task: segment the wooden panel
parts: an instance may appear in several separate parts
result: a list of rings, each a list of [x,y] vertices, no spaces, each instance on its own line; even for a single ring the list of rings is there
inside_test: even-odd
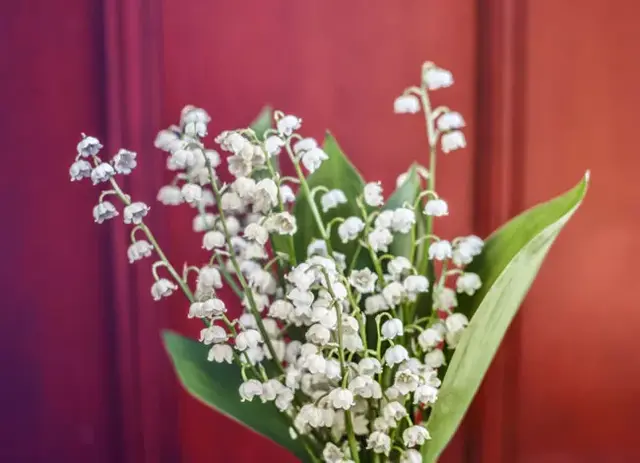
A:
[[[570,1],[538,0],[528,2],[524,200],[528,206],[575,183],[588,167],[592,170],[592,187],[583,208],[556,243],[523,312],[518,373],[518,407],[514,425],[517,429],[517,462],[628,462],[640,460],[640,448],[637,437],[637,412],[640,408],[640,363],[637,328],[640,324],[640,308],[633,290],[636,283],[635,258],[640,252],[638,208],[640,197],[636,174],[640,166],[635,137],[639,99],[640,63],[637,58],[637,42],[640,25],[640,3],[632,0],[603,1],[595,0]]]
[[[182,105],[189,103],[203,106],[213,114],[212,132],[246,124],[266,102],[304,117],[303,133],[321,138],[325,129],[330,128],[367,179],[381,179],[388,192],[393,186],[396,177],[415,159],[427,163],[423,123],[420,117],[400,117],[392,114],[392,100],[407,86],[418,82],[420,65],[425,60],[433,60],[453,70],[458,84],[438,94],[435,101],[461,111],[469,124],[468,139],[475,140],[475,116],[475,2],[471,0],[454,0],[444,3],[438,0],[403,1],[402,5],[361,0],[247,2],[245,7],[226,2],[165,0],[165,123],[174,122]],[[189,398],[184,397],[181,422],[184,461],[250,461],[262,451],[273,449],[270,445],[242,432],[238,426],[216,415]],[[471,148],[442,159],[438,169],[439,192],[450,202],[452,217],[438,221],[438,233],[447,236],[471,232],[473,187],[474,151],[472,142]],[[199,242],[185,240],[191,211],[183,210],[171,213],[175,248],[180,247],[189,259],[198,259]],[[185,321],[186,306],[177,304],[175,325],[193,334],[200,326]],[[450,461],[460,461],[461,447],[459,442],[448,455]],[[238,442],[238,448],[230,447],[228,442]],[[284,455],[273,450],[273,458]]]

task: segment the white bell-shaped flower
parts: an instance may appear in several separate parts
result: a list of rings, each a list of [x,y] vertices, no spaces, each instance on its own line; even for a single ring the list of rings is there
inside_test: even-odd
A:
[[[481,288],[482,284],[479,276],[476,273],[468,272],[459,276],[456,282],[457,293],[465,293],[468,295],[473,295],[477,290]]]
[[[129,224],[140,224],[150,209],[145,203],[141,202],[134,202],[124,208],[123,215],[124,223]]]
[[[114,156],[113,160],[113,164],[116,172],[118,173],[127,175],[131,173],[133,169],[137,166],[136,153],[125,149],[120,149],[118,153]]]
[[[425,441],[431,438],[429,433],[426,428],[422,426],[416,425],[417,426],[412,426],[404,430],[402,436],[404,445],[407,447],[414,447],[423,445]]]
[[[383,432],[379,431],[374,431],[368,436],[367,441],[367,448],[373,451],[374,453],[379,454],[389,455],[391,448],[392,443],[389,436]]]
[[[420,112],[421,107],[419,99],[414,95],[409,94],[407,95],[402,95],[396,98],[394,102],[394,113],[399,114],[415,114]]]
[[[95,167],[92,171],[90,177],[94,186],[100,183],[109,181],[116,173],[112,166],[107,163],[101,163]]]
[[[369,245],[374,252],[388,252],[388,246],[393,242],[393,236],[389,229],[385,228],[376,228],[368,234],[367,240]]]
[[[345,243],[352,241],[357,238],[360,233],[364,230],[365,225],[363,221],[358,217],[353,216],[348,218],[338,226],[338,234],[342,242]]]
[[[335,409],[339,409],[348,410],[354,406],[355,404],[353,393],[349,389],[343,388],[337,388],[332,390],[328,395],[328,399],[331,405]]]
[[[372,207],[378,207],[384,205],[384,199],[382,195],[383,190],[380,182],[372,182],[366,184],[364,188],[364,200],[366,204]]]
[[[409,233],[416,221],[415,214],[413,210],[403,207],[394,210],[393,215],[391,227],[394,232],[404,234]]]
[[[408,353],[405,347],[401,345],[394,345],[387,349],[384,355],[384,360],[387,365],[391,366],[402,363],[408,359]]]
[[[456,129],[460,129],[465,126],[465,122],[461,114],[455,111],[451,111],[443,114],[437,119],[436,124],[439,131],[444,132]]]
[[[449,214],[448,210],[448,206],[445,200],[439,199],[429,199],[426,204],[423,211],[425,215],[430,216],[439,217],[446,216]]]
[[[149,242],[145,240],[137,240],[128,247],[127,254],[130,263],[133,263],[144,258],[151,256],[153,250],[153,246]]]
[[[386,340],[391,340],[398,336],[402,336],[404,332],[403,325],[402,321],[396,318],[385,320],[385,322],[382,325],[381,330],[382,338]]]
[[[294,131],[300,129],[302,121],[303,120],[293,115],[285,115],[276,122],[276,126],[279,133],[283,136],[287,137],[291,135]]]
[[[91,178],[92,168],[91,164],[87,160],[79,159],[72,164],[69,170],[71,181],[76,181],[81,180],[84,178]]]
[[[119,214],[115,207],[111,202],[107,201],[102,201],[96,205],[93,209],[93,214],[95,222],[100,224],[107,220],[111,219],[119,215]]]
[[[231,364],[233,361],[233,349],[227,344],[216,344],[209,350],[207,358],[209,362],[210,361],[217,363],[227,363]]]
[[[151,288],[151,294],[154,300],[157,301],[163,298],[171,295],[178,287],[171,281],[167,279],[161,278],[154,282]]]
[[[423,67],[422,83],[430,90],[435,90],[451,86],[454,82],[452,73],[449,71],[438,67],[430,63],[429,63]]]
[[[452,247],[450,242],[446,240],[434,241],[429,247],[428,252],[429,259],[444,260],[448,259],[452,257]]]
[[[441,135],[441,146],[443,153],[447,154],[448,153],[455,150],[465,148],[466,146],[466,140],[464,134],[458,130],[454,130]]]
[[[240,397],[242,402],[247,401],[252,401],[254,397],[262,395],[263,390],[262,383],[254,379],[251,379],[242,383],[239,388]]]

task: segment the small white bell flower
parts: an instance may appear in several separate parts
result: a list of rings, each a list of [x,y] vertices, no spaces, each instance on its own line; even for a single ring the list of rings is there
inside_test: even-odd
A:
[[[270,157],[279,154],[281,150],[285,143],[280,137],[276,135],[271,136],[267,137],[264,143],[265,149],[267,153]]]
[[[181,189],[182,196],[185,202],[192,204],[196,203],[202,200],[203,195],[201,186],[196,184],[188,183],[183,185]]]
[[[198,158],[194,151],[186,147],[185,145],[171,154],[169,158],[168,163],[170,162],[173,170],[179,170],[184,169],[195,166]]]
[[[94,186],[100,183],[109,181],[116,173],[112,166],[107,163],[101,163],[92,170],[90,177]]]
[[[220,289],[222,286],[222,281],[220,273],[218,269],[214,267],[209,266],[205,266],[199,270],[197,281],[197,288],[209,288]]]
[[[457,292],[460,293],[465,293],[470,296],[474,294],[477,290],[481,288],[482,284],[479,277],[476,273],[468,272],[459,276],[456,282]]]
[[[360,233],[364,230],[365,225],[363,221],[359,218],[352,215],[339,225],[338,230],[338,234],[343,244],[352,241],[357,238]]]
[[[129,175],[137,165],[136,157],[137,155],[136,153],[125,149],[120,149],[118,153],[114,156],[113,161],[115,171],[121,174]]]
[[[353,270],[349,277],[349,283],[359,292],[363,294],[373,292],[375,289],[376,282],[379,276],[368,268],[365,268],[360,270]]]
[[[356,318],[350,315],[343,313],[342,316],[342,329],[345,334],[357,334],[359,331],[359,324]]]
[[[414,301],[416,300],[417,294],[422,293],[428,292],[429,285],[429,281],[425,276],[419,275],[410,275],[405,278],[403,284],[405,289],[409,300]]]
[[[287,320],[289,317],[293,309],[293,304],[283,299],[278,299],[271,304],[269,308],[268,315],[271,317],[282,320]],[[290,342],[289,346],[292,344]]]
[[[351,353],[359,352],[363,351],[364,348],[362,340],[358,334],[343,334],[343,345],[344,349]]]
[[[370,296],[365,299],[365,315],[373,315],[388,309],[390,308],[382,294],[376,294],[371,296]]]
[[[151,288],[151,294],[155,302],[165,297],[171,296],[170,295],[179,288],[171,281],[167,279],[161,278],[154,282]]]
[[[310,150],[302,152],[301,161],[304,167],[311,173],[317,170],[323,162],[329,159],[328,155],[320,148],[315,148]]]
[[[396,318],[385,320],[385,322],[382,325],[381,330],[382,338],[386,340],[390,340],[395,338],[395,337],[403,335],[404,331],[402,321]]]
[[[420,404],[424,406],[428,406],[429,404],[433,404],[437,401],[438,395],[438,389],[432,385],[426,384],[422,384],[415,390],[414,395],[413,404]]]
[[[384,205],[384,199],[382,195],[383,190],[380,182],[372,182],[366,184],[364,188],[364,200],[367,205],[374,207],[378,207]]]
[[[174,185],[167,185],[160,188],[157,195],[157,200],[164,205],[179,205],[183,203],[183,199],[182,194],[180,188]]]
[[[360,375],[355,377],[349,382],[348,389],[353,392],[353,394],[366,399],[380,399],[382,396],[382,392],[380,384],[374,380],[371,376]]]
[[[382,415],[386,420],[391,421],[399,421],[408,415],[407,411],[403,404],[392,399],[392,401],[386,404],[382,409]],[[387,397],[390,395],[386,392]]]
[[[419,99],[414,95],[403,95],[396,98],[394,102],[394,113],[399,114],[415,114],[420,112],[421,107]]]
[[[304,358],[303,365],[310,373],[315,374],[324,374],[326,370],[327,365],[327,361],[322,355],[316,354],[312,354],[302,358]]]
[[[441,240],[432,243],[429,247],[428,252],[429,259],[444,260],[448,259],[452,257],[452,247],[450,242],[446,240]]]
[[[341,369],[339,361],[332,359],[327,360],[324,373],[326,377],[332,380],[339,380],[342,378],[341,373]]]
[[[153,246],[149,242],[145,240],[137,240],[128,247],[127,254],[130,263],[133,263],[144,258],[151,256],[153,250]]]
[[[334,189],[327,192],[321,196],[320,200],[322,211],[325,213],[332,209],[337,207],[342,204],[346,204],[347,200],[346,196],[342,190]]]
[[[103,223],[106,220],[111,219],[119,215],[119,214],[115,207],[111,202],[107,201],[103,201],[94,206],[93,211],[94,221],[99,224]]]
[[[423,350],[428,350],[434,348],[444,340],[443,334],[440,330],[432,328],[428,328],[421,332],[417,339],[420,346]]]
[[[263,246],[265,245],[269,238],[268,231],[262,226],[256,223],[252,223],[246,226],[244,231],[244,235],[247,240],[251,240]]]
[[[387,349],[384,355],[384,360],[387,365],[391,366],[402,363],[408,359],[408,353],[405,347],[401,345],[394,345]]]
[[[209,251],[211,251],[216,248],[221,248],[225,246],[225,239],[224,234],[216,230],[212,230],[205,233],[203,237],[203,248]]]
[[[424,86],[425,86],[430,90],[435,90],[451,86],[454,82],[452,73],[449,71],[438,67],[429,62],[423,69],[422,81]]]
[[[287,185],[281,185],[280,188],[280,197],[283,204],[286,204],[295,202],[295,195],[291,187]]]
[[[435,349],[430,352],[426,354],[424,358],[424,362],[427,366],[431,368],[436,369],[440,368],[441,366],[445,364],[445,357],[443,351],[440,349]]]
[[[430,199],[426,204],[423,212],[425,215],[430,216],[439,217],[446,216],[449,214],[448,210],[448,206],[445,200],[439,199]]]
[[[154,142],[154,146],[157,148],[167,152],[171,152],[176,150],[178,146],[182,145],[182,140],[180,139],[179,128],[176,126],[172,126],[167,129],[160,130],[156,136]]]
[[[404,451],[400,458],[399,463],[422,463],[423,461],[422,456],[420,452],[414,449],[409,449]]]
[[[206,231],[213,229],[219,217],[211,213],[203,213],[205,214],[200,214],[194,217],[192,224],[192,228],[194,232],[198,233]]]
[[[77,150],[78,154],[84,157],[89,157],[97,155],[103,146],[97,138],[90,136],[86,136],[85,137],[83,133],[83,139],[79,142],[77,146]]]
[[[283,212],[277,213],[268,217],[264,224],[265,227],[268,231],[284,235],[294,235],[297,230],[297,226],[295,217],[288,212]]]
[[[231,188],[243,201],[247,201],[251,199],[255,193],[256,185],[255,180],[249,177],[240,177],[235,180],[231,183]]]
[[[235,342],[235,346],[237,350],[241,352],[249,349],[258,347],[262,340],[262,336],[257,330],[253,329],[248,329],[241,332],[236,336]]]
[[[391,274],[391,276],[396,279],[401,278],[404,274],[408,272],[412,269],[412,265],[410,261],[406,257],[402,256],[398,256],[388,261],[387,271]]]
[[[332,390],[328,395],[328,399],[334,409],[339,409],[348,410],[355,405],[354,397],[352,392],[348,389],[342,388],[337,388]]]
[[[464,330],[469,323],[468,318],[464,314],[460,313],[455,313],[450,315],[449,315],[445,321],[445,325],[447,329],[447,332],[452,333],[457,333]]]
[[[71,181],[76,181],[81,180],[84,178],[91,178],[92,168],[91,164],[87,160],[79,159],[72,164],[69,170]]]
[[[253,213],[266,213],[278,204],[278,187],[272,179],[268,178],[259,181],[256,185],[255,191],[253,195]]]
[[[288,388],[283,388],[278,394],[275,400],[275,404],[279,411],[283,412],[289,410],[294,398],[294,394],[292,390]]]
[[[325,463],[344,463],[345,454],[333,443],[329,442],[325,446],[322,453],[322,456]]]
[[[285,386],[281,382],[276,379],[270,379],[262,384],[262,392],[260,395],[262,402],[265,403],[270,401],[274,401],[279,393],[285,389]]]
[[[330,330],[320,324],[316,323],[309,328],[306,332],[305,337],[307,341],[317,345],[323,346],[327,344],[330,340],[331,334]]]
[[[392,223],[394,214],[394,211],[390,210],[386,210],[381,212],[376,218],[374,222],[374,228],[391,228]]]
[[[317,141],[314,138],[308,137],[300,140],[293,145],[293,150],[296,155],[299,155],[305,151],[309,151],[318,147]]]
[[[410,370],[408,369],[399,369],[395,375],[394,386],[402,395],[406,395],[416,390],[419,385],[419,377]]]
[[[134,202],[124,208],[123,214],[124,224],[140,224],[150,209],[145,203],[141,202]]]
[[[371,248],[374,252],[388,252],[388,246],[393,242],[393,236],[390,231],[386,228],[376,228],[369,233],[367,239],[369,244]]]
[[[241,397],[241,402],[248,401],[252,401],[254,397],[262,395],[263,390],[262,383],[254,379],[251,379],[242,383],[239,388],[239,392]]]
[[[391,282],[383,289],[382,294],[385,300],[389,307],[395,307],[401,303],[406,295],[404,285],[398,282]]]
[[[228,335],[224,328],[216,325],[212,325],[208,327],[201,330],[199,339],[203,344],[208,345],[212,344],[223,343],[227,341]]]
[[[227,311],[225,304],[221,299],[216,298],[212,298],[202,302],[201,310],[201,316],[197,318],[214,317],[220,316]]]
[[[429,433],[425,427],[417,425],[405,429],[402,435],[404,445],[407,447],[412,447],[419,446],[423,445],[425,441],[431,438]]]
[[[278,131],[280,135],[288,137],[296,130],[300,129],[302,121],[303,120],[293,115],[285,115],[276,122],[276,126]]]
[[[433,306],[438,309],[445,311],[450,311],[453,307],[457,307],[458,304],[456,294],[452,289],[446,287],[442,287],[435,291],[434,296]]]
[[[371,450],[375,453],[380,454],[389,455],[391,448],[392,443],[390,437],[386,434],[380,431],[374,431],[368,436],[367,441],[367,449]]]
[[[443,153],[447,154],[448,153],[455,150],[465,148],[466,146],[466,140],[464,135],[460,130],[455,130],[446,133],[442,135],[441,140],[441,146]]]
[[[244,206],[243,202],[240,197],[237,193],[230,191],[226,191],[221,197],[220,204],[220,208],[225,211],[230,212],[240,212],[244,210]]]
[[[409,233],[416,221],[415,214],[411,209],[406,208],[402,207],[394,210],[392,222],[391,227],[395,232],[403,234]]]
[[[437,120],[437,127],[439,131],[444,132],[451,130],[464,128],[465,122],[461,114],[457,112],[452,111],[442,114]]]
[[[360,375],[373,376],[382,372],[382,366],[379,361],[375,358],[371,357],[362,358],[358,364],[358,371]]]
[[[311,257],[315,255],[319,255],[327,258],[328,254],[327,245],[325,241],[321,239],[316,239],[311,241],[307,248],[307,257]]]
[[[231,364],[233,361],[233,349],[227,344],[216,344],[209,350],[207,358],[209,362],[210,361],[217,363],[226,363]]]

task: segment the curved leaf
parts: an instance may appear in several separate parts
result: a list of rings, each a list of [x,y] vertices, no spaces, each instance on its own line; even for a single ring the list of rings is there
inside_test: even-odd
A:
[[[364,187],[364,182],[360,174],[345,155],[332,135],[327,131],[323,147],[328,157],[317,170],[306,179],[311,190],[318,186],[323,186],[329,189],[341,189],[345,194],[347,202],[323,214],[320,207],[320,199],[321,193],[315,195],[315,202],[321,212],[325,226],[332,219],[336,217],[348,217],[354,215],[361,216],[360,211],[356,203],[356,197],[361,194]],[[312,240],[321,236],[304,191],[300,189],[296,198],[294,209],[298,229],[294,237],[297,259],[302,262],[306,257],[307,247]],[[344,245],[337,236],[337,226],[332,229],[331,243],[334,250],[345,254],[349,263],[355,251],[357,245],[355,241]]]
[[[257,398],[250,402],[241,402],[238,389],[242,381],[239,368],[235,365],[214,363],[207,361],[207,347],[200,343],[169,331],[163,331],[164,345],[170,356],[175,369],[184,388],[193,396],[214,409],[257,433],[266,437],[289,450],[303,461],[307,461],[308,456],[299,440],[292,440],[289,433],[289,425],[286,419],[275,407],[272,403],[263,404]]]
[[[259,140],[263,140],[265,131],[272,127],[273,121],[273,111],[271,107],[265,106],[254,120],[250,125],[250,128],[254,130]]]
[[[481,290],[460,309],[469,316],[473,316],[456,349],[442,383],[438,400],[434,406],[427,425],[430,430],[432,438],[422,450],[426,462],[434,462],[453,436],[483,379],[506,331],[533,281],[550,247],[561,230],[582,202],[587,190],[589,176],[587,172],[582,182],[565,194],[531,209],[513,219],[490,236],[481,255],[468,270],[479,274],[483,283]]]

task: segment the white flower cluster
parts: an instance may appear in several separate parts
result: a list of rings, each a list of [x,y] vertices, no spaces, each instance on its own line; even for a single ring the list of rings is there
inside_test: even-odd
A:
[[[192,229],[202,235],[202,248],[211,254],[205,266],[187,268],[181,276],[160,252],[152,268],[155,279],[151,292],[156,301],[181,289],[189,301],[188,317],[205,321],[199,340],[208,347],[208,361],[239,364],[243,378],[239,391],[239,400],[272,402],[290,421],[293,434],[323,450],[319,457],[330,463],[358,462],[363,452],[403,462],[421,462],[420,448],[430,437],[426,425],[430,406],[435,404],[446,359],[445,348],[456,348],[469,322],[464,314],[455,312],[459,297],[471,296],[482,286],[479,276],[464,269],[482,250],[483,241],[474,235],[444,241],[433,234],[433,220],[449,214],[448,204],[435,193],[435,179],[424,167],[417,168],[418,178],[427,185],[414,202],[387,209],[380,182],[367,183],[357,197],[348,197],[342,189],[320,188],[319,207],[304,175],[318,170],[329,157],[314,139],[298,135],[303,119],[275,112],[275,128],[258,135],[251,128],[222,132],[214,140],[227,155],[227,172],[222,172],[221,155],[203,145],[211,117],[202,109],[188,106],[182,111],[180,123],[158,133],[154,146],[168,153],[167,168],[176,173],[173,181],[159,190],[157,200],[166,205],[189,204],[197,210]],[[152,255],[158,244],[143,220],[150,208],[142,202],[134,202],[119,188],[114,175],[129,174],[136,165],[136,153],[121,149],[108,164],[97,157],[102,145],[94,137],[83,137],[70,172],[72,181],[90,177],[95,184],[109,181],[113,189],[103,192],[93,214],[99,224],[120,214],[104,196],[115,195],[124,203],[123,221],[134,225],[128,256],[130,263]],[[423,67],[421,86],[409,88],[394,104],[395,113],[425,113],[432,156],[465,147],[462,116],[445,108],[431,108],[429,92],[453,84],[451,73],[428,62]],[[300,226],[293,211],[296,188],[304,192],[297,207],[311,208],[321,237],[305,243],[306,255],[300,256],[293,238]],[[226,284],[236,292],[241,310],[234,319],[217,292]],[[281,176],[272,160],[279,154],[296,168],[297,178]],[[412,240],[409,254],[394,255],[394,241],[402,237]],[[440,275],[429,274],[429,261],[439,262]],[[199,275],[192,288],[186,278],[191,270]],[[171,278],[158,277],[158,267],[167,268]],[[400,186],[409,176],[405,173],[397,179]],[[350,215],[334,217],[344,208]],[[147,239],[135,239],[139,229]],[[219,179],[231,175],[229,184]]]

